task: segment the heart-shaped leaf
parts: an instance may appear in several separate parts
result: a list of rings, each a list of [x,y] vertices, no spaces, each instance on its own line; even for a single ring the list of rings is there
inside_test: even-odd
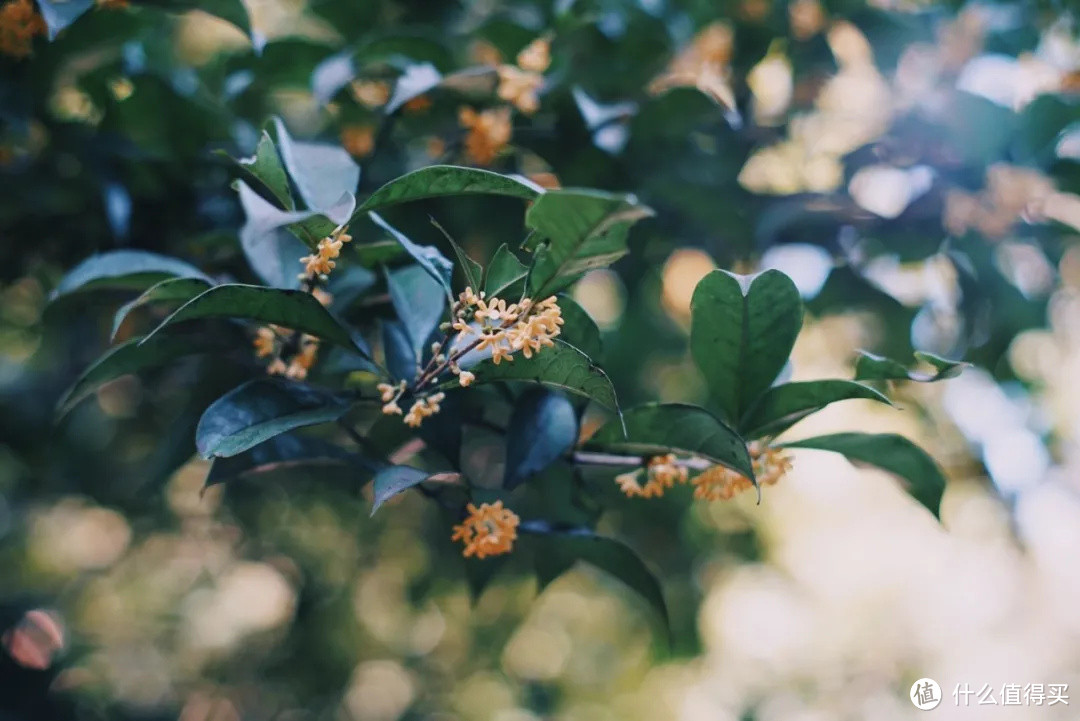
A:
[[[705,276],[696,287],[691,302],[692,321],[690,345],[694,359],[705,378],[712,394],[727,419],[736,423],[761,394],[774,382],[786,363],[802,324],[802,302],[797,287],[785,274],[773,269],[754,276],[740,276],[717,269]]]
[[[380,187],[360,205],[357,212],[376,211],[397,204],[428,198],[448,196],[484,194],[509,196],[530,200],[538,195],[537,191],[531,186],[504,175],[480,169],[446,165],[434,165],[410,172]]]
[[[586,448],[609,452],[649,456],[672,453],[698,456],[732,469],[753,480],[754,476],[751,459],[745,441],[736,432],[703,408],[685,404],[647,404],[623,412],[623,426],[611,421],[594,434],[586,444]]]
[[[526,224],[534,233],[524,246],[536,254],[529,279],[530,294],[537,298],[544,298],[571,284],[586,271],[608,265],[629,252],[626,243],[629,228],[636,222],[653,214],[651,209],[637,203],[636,198],[582,190],[551,190],[537,197],[526,213]]]
[[[143,339],[144,344],[170,325],[189,320],[219,317],[244,318],[277,325],[304,332],[343,346],[353,348],[370,359],[369,350],[359,337],[355,337],[310,294],[300,291],[239,284],[227,284],[213,287],[187,302],[163,321]]]
[[[573,405],[562,395],[543,389],[532,389],[518,399],[511,416],[506,435],[506,461],[503,485],[508,489],[513,489],[533,475],[542,471],[557,460],[576,443],[578,435],[578,424]]]
[[[876,390],[852,381],[831,379],[815,381],[786,383],[770,387],[750,409],[740,423],[741,434],[747,439],[778,435],[804,418],[834,402],[851,399],[868,399],[891,405],[891,401]]]
[[[903,478],[908,493],[938,517],[946,480],[936,462],[917,445],[905,437],[893,434],[838,433],[781,444],[787,448],[801,448],[822,450],[840,453],[852,461],[877,467]]]
[[[277,377],[266,377],[252,380],[230,391],[215,401],[204,411],[196,430],[196,447],[203,458],[235,456],[282,433],[302,427],[334,421],[344,415],[350,407],[347,400],[328,391]]]

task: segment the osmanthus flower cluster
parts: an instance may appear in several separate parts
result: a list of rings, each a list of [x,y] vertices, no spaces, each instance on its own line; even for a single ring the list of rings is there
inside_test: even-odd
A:
[[[0,8],[0,52],[17,59],[25,58],[31,54],[34,37],[46,35],[46,24],[30,0],[7,0]]]
[[[698,466],[689,458],[680,459],[674,454],[664,454],[645,458],[643,467],[615,476],[615,482],[627,497],[654,498],[661,497],[665,491],[678,484],[692,484],[694,498],[708,501],[729,500],[737,494],[754,487],[754,482],[744,474],[723,465],[710,465],[690,478],[691,465]],[[778,448],[770,447],[759,441],[753,441],[747,446],[756,480],[761,486],[775,485],[792,467],[791,455]]]
[[[511,362],[519,351],[524,358],[531,358],[543,348],[553,346],[555,337],[559,335],[564,321],[556,298],[552,296],[538,302],[526,297],[515,303],[507,303],[504,299],[486,296],[485,292],[478,293],[471,287],[466,287],[451,308],[451,317],[444,340],[433,344],[431,361],[415,378],[411,391],[416,398],[403,420],[410,427],[419,427],[424,419],[438,413],[445,396],[442,392],[430,393],[426,391],[448,373],[456,377],[459,387],[468,387],[475,379],[475,374],[460,367],[460,360],[472,351],[489,352],[491,361],[496,366],[504,361]],[[387,415],[403,415],[399,400],[410,390],[408,382],[401,380],[396,385],[381,383],[377,386],[383,406],[381,411]]]

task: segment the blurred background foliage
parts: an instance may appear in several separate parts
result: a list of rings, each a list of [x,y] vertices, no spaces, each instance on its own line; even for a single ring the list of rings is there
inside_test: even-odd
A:
[[[544,719],[892,719],[919,713],[904,699],[911,680],[928,675],[943,683],[1080,682],[1078,424],[1080,353],[1080,60],[1076,9],[1063,0],[969,3],[918,0],[582,0],[436,3],[417,0],[252,0],[236,3],[52,0],[36,7],[48,20],[85,10],[50,42],[24,17],[29,4],[6,0],[0,8],[0,461],[0,704],[2,719]],[[757,507],[749,497],[709,506],[670,496],[647,504],[613,495],[600,530],[628,539],[663,580],[674,628],[670,647],[654,634],[646,609],[616,583],[582,568],[536,594],[532,578],[505,573],[474,600],[463,577],[471,576],[437,513],[412,494],[371,520],[369,491],[343,468],[285,469],[201,491],[207,464],[193,459],[193,428],[203,408],[243,376],[227,357],[117,380],[55,425],[53,406],[80,370],[106,348],[111,312],[123,296],[45,304],[61,273],[95,251],[132,247],[176,254],[213,273],[252,281],[236,238],[244,219],[227,156],[250,155],[269,116],[280,115],[294,137],[339,142],[361,163],[361,193],[433,161],[484,165],[541,183],[632,192],[658,212],[631,235],[631,253],[612,269],[589,273],[572,292],[605,332],[602,360],[624,402],[700,400],[705,390],[687,351],[690,292],[709,269],[782,269],[796,281],[810,313],[793,357],[792,378],[850,377],[856,346],[906,360],[916,348],[976,363],[958,379],[899,390],[906,414],[857,402],[821,413],[791,435],[852,429],[900,432],[921,442],[950,475],[940,526],[884,476],[808,450],[797,453],[795,471]],[[425,243],[442,244],[431,214],[479,260],[522,237],[519,205],[503,198],[457,198],[388,212],[394,223]],[[493,120],[483,137],[464,125],[459,106],[493,107],[494,70],[538,36],[550,37],[552,61],[534,113]],[[410,76],[426,89],[392,118],[379,111]],[[478,463],[502,463],[481,435],[475,442]]]

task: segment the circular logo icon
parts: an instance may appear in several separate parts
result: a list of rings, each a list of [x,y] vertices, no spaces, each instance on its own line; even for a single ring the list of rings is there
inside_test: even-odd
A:
[[[921,678],[914,683],[911,687],[910,694],[910,698],[914,706],[921,710],[931,710],[937,707],[940,703],[942,699],[942,694],[941,689],[938,683],[932,679],[928,678]]]

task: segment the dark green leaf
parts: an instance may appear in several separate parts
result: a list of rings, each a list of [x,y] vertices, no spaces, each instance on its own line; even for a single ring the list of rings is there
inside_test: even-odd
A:
[[[506,244],[502,244],[496,251],[487,268],[483,287],[488,296],[500,297],[512,301],[520,297],[524,290],[524,281],[528,273],[528,269],[509,248]]]
[[[691,304],[692,322],[690,343],[693,358],[706,379],[711,392],[728,419],[736,422],[777,377],[786,363],[802,324],[802,302],[797,288],[788,276],[774,269],[754,276],[740,276],[717,269],[705,276],[695,288]]]
[[[48,29],[48,36],[50,40],[55,39],[58,33],[64,29],[86,12],[95,6],[94,0],[38,0],[38,7]]]
[[[526,243],[526,247],[536,253],[529,281],[530,294],[540,300],[571,284],[582,274],[591,269],[607,266],[628,252],[626,242],[629,229],[638,220],[652,215],[652,210],[637,203],[633,197],[579,190],[553,190],[538,196],[526,213],[526,226],[535,232]]]
[[[374,471],[374,464],[334,444],[318,439],[290,433],[282,433],[235,456],[214,458],[205,482],[206,487],[225,482],[247,474],[260,473],[278,469],[302,466],[318,466],[355,464],[360,472]]]
[[[598,535],[587,528],[557,528],[543,522],[526,522],[521,525],[521,531],[535,536],[537,551],[535,559],[540,585],[545,585],[576,561],[584,561],[609,574],[625,584],[646,601],[662,623],[665,631],[669,633],[669,623],[666,605],[659,582],[636,553],[626,545],[615,539]]]
[[[892,473],[904,480],[907,492],[933,513],[935,517],[939,516],[941,498],[945,488],[946,480],[940,469],[932,458],[918,446],[903,436],[891,434],[838,433],[782,444],[786,448],[804,448],[838,452],[853,461],[877,467]]]
[[[447,165],[433,165],[411,172],[396,179],[379,188],[359,206],[358,212],[378,210],[401,203],[427,198],[458,195],[487,194],[511,196],[531,200],[539,194],[529,185],[509,177],[485,170]]]
[[[420,371],[418,357],[413,347],[412,341],[404,323],[397,321],[383,320],[382,325],[383,349],[387,368],[391,376],[396,380],[413,380]]]
[[[434,474],[408,466],[389,466],[378,471],[374,478],[372,515],[389,499],[427,480],[445,483],[455,481],[460,478],[459,474],[451,472],[442,472]]]
[[[442,286],[447,297],[451,298],[451,288],[450,284],[453,268],[453,264],[447,259],[433,246],[420,246],[385,221],[376,213],[372,212],[370,216],[375,223],[391,234],[411,257]]]
[[[579,350],[556,338],[554,347],[543,348],[530,359],[526,359],[519,353],[515,354],[513,362],[504,360],[498,365],[487,359],[470,369],[476,374],[475,384],[501,381],[531,381],[592,399],[609,409],[618,412],[617,396],[610,380],[604,372]]]
[[[483,268],[467,254],[465,250],[457,243],[443,227],[432,218],[431,222],[444,236],[450,244],[454,251],[459,263],[466,285],[478,293],[481,286],[481,282],[483,274]]]
[[[578,435],[578,424],[573,405],[562,395],[543,389],[532,389],[518,399],[511,416],[506,435],[506,461],[503,484],[508,489],[513,489],[533,475],[542,471],[557,460],[576,443]]]
[[[851,399],[868,399],[892,405],[889,399],[876,390],[852,381],[835,379],[814,381],[786,383],[771,387],[762,395],[743,418],[739,427],[743,436],[748,439],[777,435],[804,418],[834,402]]]
[[[274,143],[268,132],[264,130],[261,135],[254,156],[250,158],[238,159],[235,162],[248,178],[257,182],[268,190],[283,209],[290,210],[295,209],[295,205],[289,185],[289,179]]]
[[[151,252],[135,250],[117,250],[93,256],[82,262],[61,279],[51,296],[52,300],[64,295],[79,291],[98,289],[142,290],[164,279],[174,277],[192,277],[211,282],[209,278],[197,268],[183,261]]]
[[[578,303],[568,296],[561,294],[558,298],[558,304],[564,321],[559,338],[568,344],[573,346],[594,360],[600,357],[601,349],[601,341],[599,328],[591,317]]]
[[[626,411],[623,416],[625,435],[622,426],[613,421],[601,428],[586,444],[588,448],[603,451],[648,456],[670,453],[687,454],[701,457],[739,472],[749,478],[754,479],[751,459],[745,441],[736,432],[703,408],[685,404],[647,404]]]
[[[196,448],[203,458],[234,456],[284,432],[298,428],[338,420],[348,409],[350,404],[346,400],[328,391],[278,377],[266,377],[252,380],[230,391],[210,405],[202,415],[196,431]]]
[[[86,369],[57,402],[57,417],[63,417],[76,405],[104,383],[128,374],[163,365],[184,356],[220,350],[225,347],[221,340],[207,337],[203,334],[161,334],[144,343],[139,343],[143,338],[134,338],[112,348]]]
[[[228,284],[213,287],[184,304],[143,339],[144,343],[172,324],[195,319],[218,317],[244,318],[277,325],[304,332],[346,347],[354,348],[364,355],[369,355],[366,346],[343,326],[310,294],[300,291],[239,284]]]
[[[439,324],[446,306],[446,298],[439,284],[419,265],[409,265],[386,274],[388,290],[395,309],[406,329],[416,358],[423,358],[431,336]]]
[[[137,308],[151,303],[166,302],[185,302],[205,291],[212,285],[202,278],[170,278],[153,285],[136,298],[120,307],[115,313],[110,337],[115,338],[122,324],[129,314]]]
[[[900,362],[864,351],[858,351],[859,355],[856,362],[855,373],[855,380],[863,381],[870,380],[911,380],[919,382],[934,382],[958,376],[969,363],[945,359],[932,354],[919,351],[914,352],[916,359],[933,367],[935,372],[930,373],[908,369]]]

